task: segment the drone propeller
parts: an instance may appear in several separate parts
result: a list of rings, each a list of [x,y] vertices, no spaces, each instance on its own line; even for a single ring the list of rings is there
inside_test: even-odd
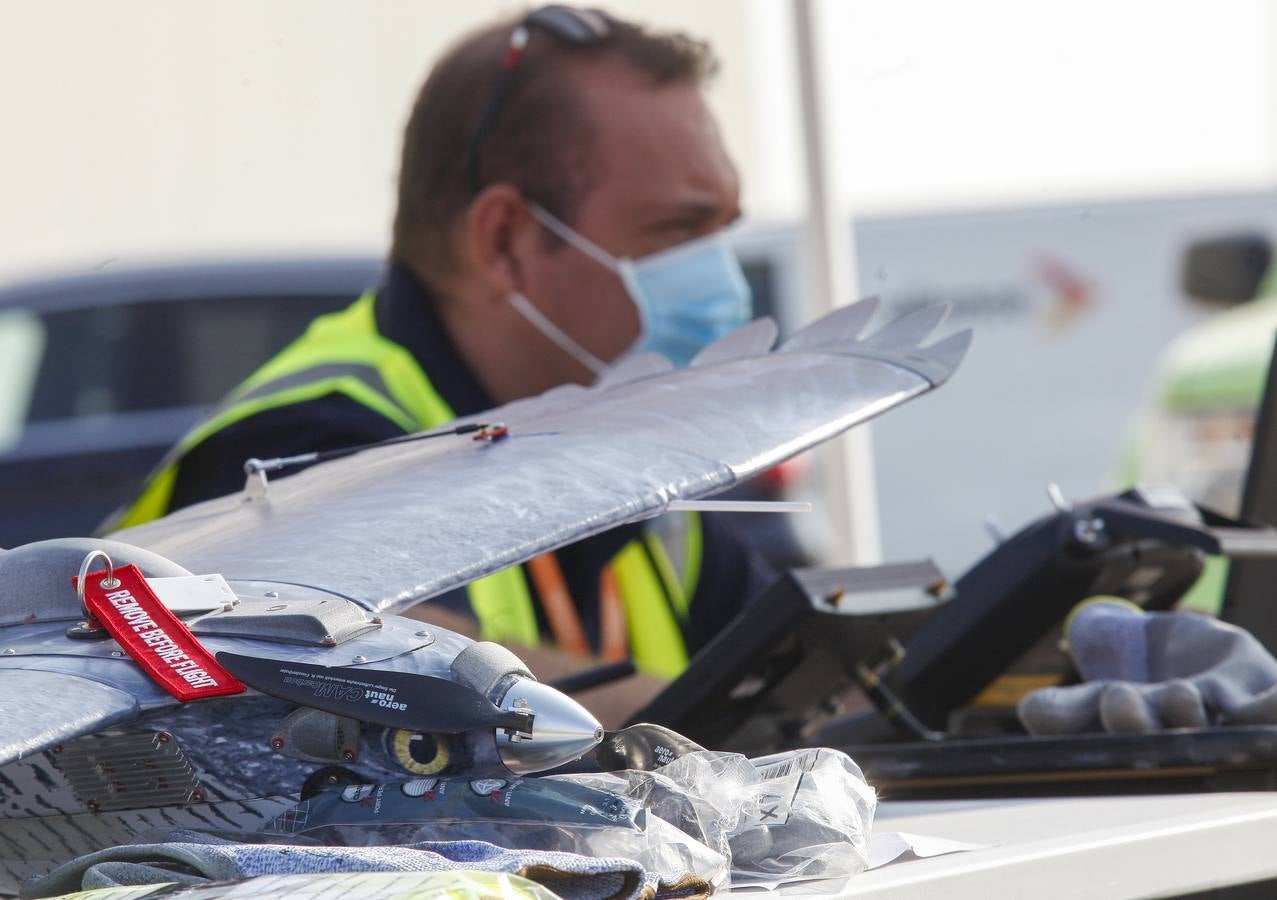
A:
[[[595,759],[603,771],[618,771],[628,769],[651,771],[669,763],[681,756],[706,749],[667,727],[649,723],[640,723],[614,731],[605,732],[604,739],[594,750]]]
[[[419,674],[348,667],[329,667],[221,652],[216,655],[219,662],[238,679],[261,693],[359,721],[417,732],[458,733],[484,728],[499,728],[531,733],[531,716],[526,712],[501,710],[480,692],[447,679]]]

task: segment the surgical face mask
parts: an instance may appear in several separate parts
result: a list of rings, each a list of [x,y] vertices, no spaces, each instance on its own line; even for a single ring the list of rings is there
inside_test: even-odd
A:
[[[662,354],[680,366],[686,366],[700,349],[749,320],[752,310],[751,293],[737,258],[720,233],[695,239],[635,260],[613,256],[533,202],[529,210],[550,232],[619,275],[639,313],[642,331],[631,351],[654,351]],[[532,324],[584,364],[598,371],[586,358],[599,365],[604,365],[536,311],[520,294],[511,299]]]

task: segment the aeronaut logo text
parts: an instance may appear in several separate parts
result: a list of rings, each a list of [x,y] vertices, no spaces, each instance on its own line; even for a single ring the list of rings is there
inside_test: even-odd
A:
[[[402,711],[408,709],[407,701],[397,701],[395,690],[382,684],[357,681],[340,677],[300,671],[286,668],[280,670],[285,685],[292,685],[308,689],[316,698],[352,703],[365,702],[383,708]]]
[[[407,703],[396,701],[394,692],[370,690],[365,690],[365,699],[378,706],[385,708],[399,710],[407,710]]]

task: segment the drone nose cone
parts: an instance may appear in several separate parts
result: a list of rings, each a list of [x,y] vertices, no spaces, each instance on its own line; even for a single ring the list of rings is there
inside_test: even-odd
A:
[[[534,716],[531,734],[509,734],[499,729],[496,735],[498,752],[505,766],[518,775],[527,774],[548,770],[581,757],[595,747],[603,739],[603,728],[597,720],[578,703],[554,688],[529,679],[520,679],[508,690],[500,704],[505,710],[530,710]]]

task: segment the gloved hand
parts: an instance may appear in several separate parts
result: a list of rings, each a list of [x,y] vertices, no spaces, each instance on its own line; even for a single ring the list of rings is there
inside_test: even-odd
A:
[[[1106,599],[1090,603],[1076,612],[1065,634],[1083,684],[1042,689],[1025,696],[1016,707],[1020,719],[1031,734],[1050,735],[1103,731],[1114,733],[1146,733],[1168,728],[1237,724],[1277,724],[1277,660],[1248,632],[1204,615],[1188,612],[1145,612],[1124,601]]]

